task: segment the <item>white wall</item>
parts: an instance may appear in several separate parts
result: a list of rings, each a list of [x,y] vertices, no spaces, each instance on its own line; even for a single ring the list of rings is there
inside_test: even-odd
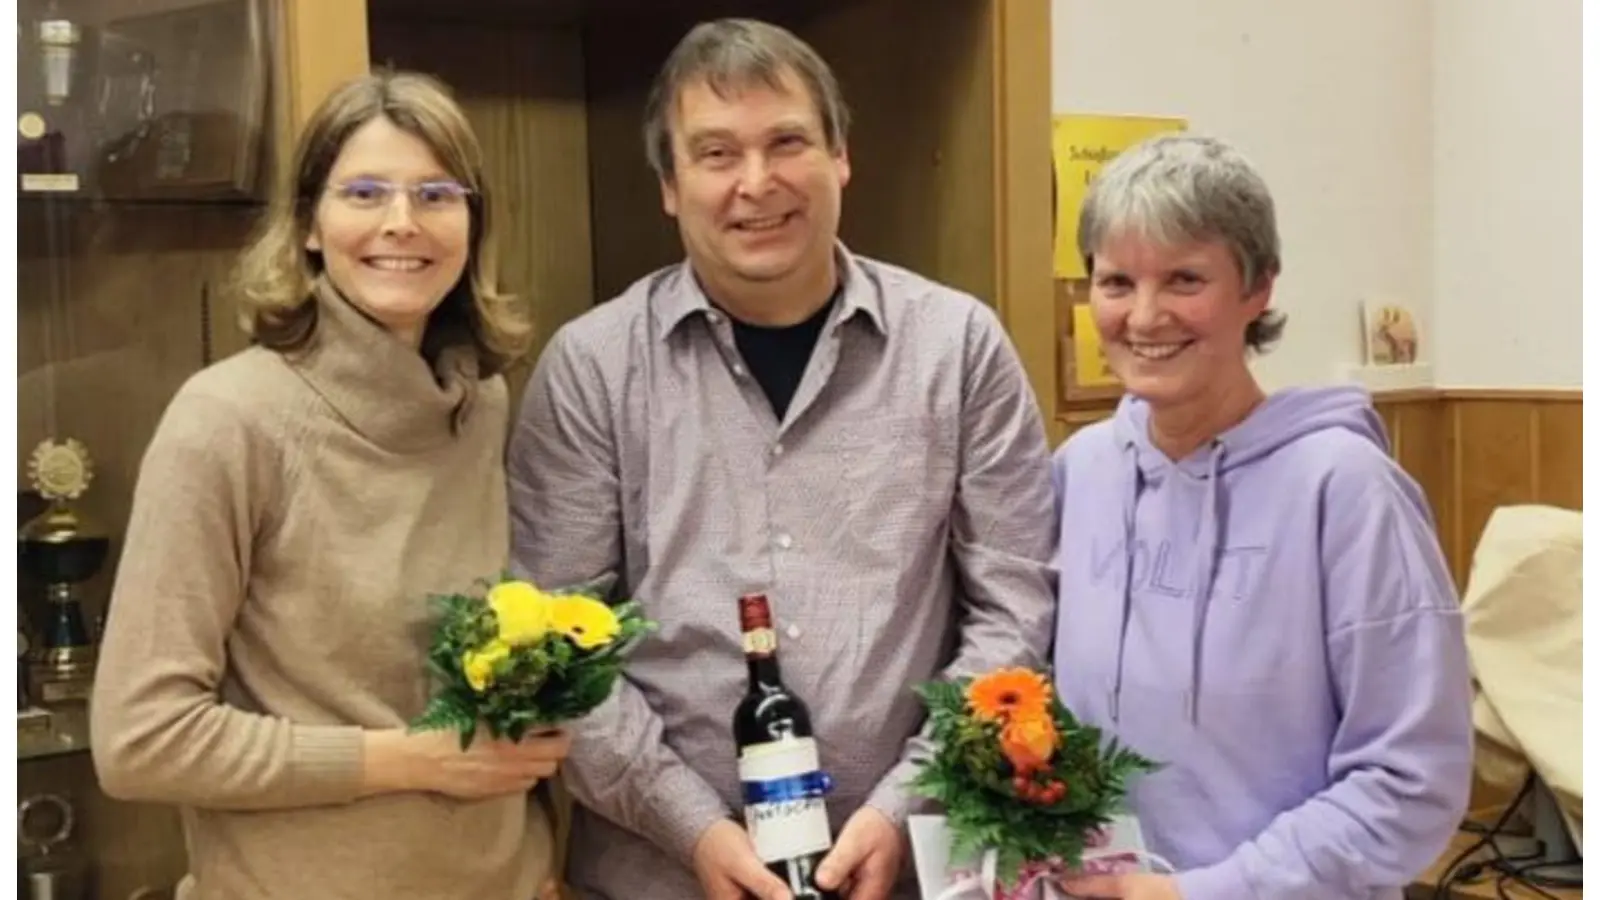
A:
[[[1184,115],[1191,130],[1211,133],[1235,143],[1259,168],[1275,193],[1285,264],[1273,300],[1289,317],[1283,342],[1256,366],[1268,386],[1334,380],[1341,365],[1360,361],[1359,300],[1370,291],[1412,303],[1425,334],[1432,332],[1430,44],[1431,18],[1428,4],[1411,0],[1343,0],[1313,3],[1302,0],[1053,0],[1055,111]]]
[[[1479,387],[1582,387],[1581,293],[1581,2],[1575,0],[1443,0],[1436,5],[1434,116],[1435,247],[1433,256],[1438,349],[1435,369],[1441,385]]]
[[[1177,115],[1238,145],[1263,170],[1278,203],[1286,266],[1274,302],[1290,316],[1284,342],[1256,366],[1267,386],[1332,381],[1360,357],[1358,302],[1366,296],[1390,297],[1412,305],[1423,329],[1422,355],[1444,386],[1580,385],[1579,0],[1291,0],[1053,0],[1055,111]]]

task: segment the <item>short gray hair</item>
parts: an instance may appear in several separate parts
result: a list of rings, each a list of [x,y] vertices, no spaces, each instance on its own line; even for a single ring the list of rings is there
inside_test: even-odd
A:
[[[758,84],[779,91],[785,71],[793,71],[805,86],[819,114],[829,150],[836,154],[844,150],[850,117],[836,79],[829,66],[812,47],[784,28],[754,19],[726,18],[698,24],[681,39],[658,73],[647,98],[643,128],[646,156],[655,173],[670,181],[674,173],[670,117],[682,89],[703,79],[719,97]]]
[[[1123,152],[1107,164],[1090,186],[1079,214],[1078,250],[1091,274],[1094,254],[1109,238],[1129,231],[1166,245],[1198,240],[1221,240],[1232,252],[1247,291],[1252,291],[1281,270],[1280,246],[1273,198],[1264,180],[1240,152],[1220,139],[1190,134],[1167,134],[1148,139]],[[1247,346],[1262,353],[1281,337],[1287,318],[1281,311],[1269,308],[1248,325],[1245,336]]]

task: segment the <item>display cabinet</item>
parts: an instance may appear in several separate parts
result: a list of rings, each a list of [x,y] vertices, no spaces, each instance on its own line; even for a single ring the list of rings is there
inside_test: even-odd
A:
[[[166,896],[185,867],[177,813],[164,807],[114,802],[99,793],[88,751],[87,704],[99,636],[140,459],[167,401],[186,378],[206,364],[244,346],[226,294],[231,265],[255,226],[296,118],[344,72],[300,62],[325,50],[340,58],[338,35],[324,31],[330,12],[317,0],[19,0],[18,18],[17,230],[19,588],[18,593],[18,890],[21,897],[122,899]]]

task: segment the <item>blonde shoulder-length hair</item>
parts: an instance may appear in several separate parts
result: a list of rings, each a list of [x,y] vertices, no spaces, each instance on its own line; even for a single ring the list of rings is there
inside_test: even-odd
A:
[[[347,140],[358,129],[379,116],[428,145],[448,174],[470,189],[469,255],[464,276],[430,317],[422,346],[435,349],[452,334],[469,334],[484,376],[502,371],[526,351],[531,326],[513,297],[498,291],[492,192],[484,177],[482,150],[468,119],[443,82],[412,72],[381,71],[344,83],[319,105],[301,132],[287,176],[276,188],[257,237],[241,257],[235,276],[241,324],[254,342],[278,351],[293,351],[307,344],[318,322],[313,282],[324,272],[321,254],[307,249],[307,240],[330,173]]]

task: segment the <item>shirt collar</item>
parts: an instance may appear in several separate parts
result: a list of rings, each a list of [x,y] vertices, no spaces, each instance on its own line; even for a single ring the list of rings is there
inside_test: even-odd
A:
[[[843,282],[838,314],[831,320],[830,327],[836,328],[860,314],[881,334],[887,334],[886,321],[881,296],[874,283],[863,271],[856,258],[841,241],[835,247],[836,266]],[[686,260],[670,273],[652,302],[655,306],[661,338],[665,340],[686,320],[697,315],[705,318],[715,311],[694,275],[691,264]]]

